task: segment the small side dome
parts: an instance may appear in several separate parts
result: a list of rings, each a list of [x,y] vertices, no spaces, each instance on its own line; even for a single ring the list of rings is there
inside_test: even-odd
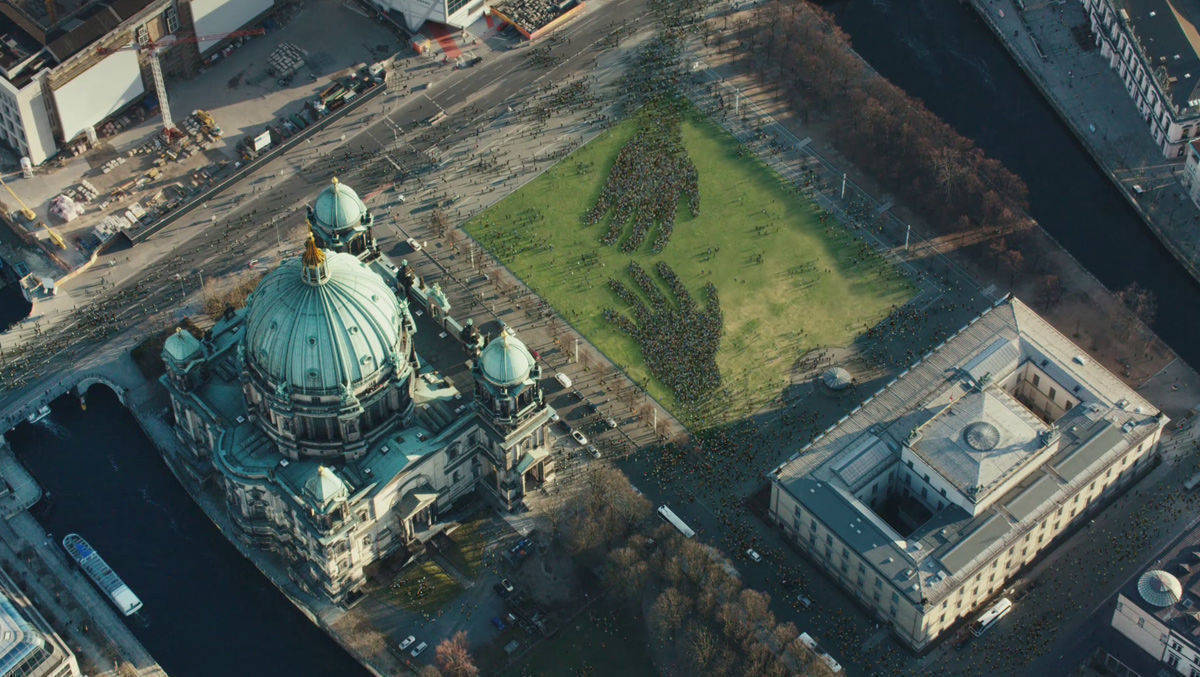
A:
[[[318,225],[332,232],[352,228],[360,224],[367,211],[366,206],[353,189],[334,178],[329,186],[322,191],[317,197],[313,207],[313,217]]]
[[[1182,598],[1182,586],[1176,577],[1165,571],[1159,570],[1151,570],[1143,574],[1139,579],[1137,585],[1138,592],[1147,603],[1160,607],[1166,607],[1178,603]]]
[[[479,357],[479,367],[483,377],[494,385],[505,387],[516,385],[526,380],[534,366],[534,359],[524,344],[518,339],[511,336],[506,329],[499,337],[494,339],[484,348]]]
[[[322,464],[317,469],[317,473],[308,479],[304,485],[304,491],[319,505],[323,507],[334,501],[343,500],[347,497],[348,492],[344,483],[332,470]]]

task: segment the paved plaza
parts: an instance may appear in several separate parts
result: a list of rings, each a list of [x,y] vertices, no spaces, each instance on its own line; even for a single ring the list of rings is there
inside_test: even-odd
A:
[[[1165,159],[1120,79],[1093,43],[1086,15],[1080,2],[1025,2],[1021,11],[1016,0],[971,0],[974,7],[1027,74],[1150,228],[1194,277],[1200,277],[1200,212],[1189,198],[1180,178],[1184,161]],[[1081,31],[1087,38],[1086,47],[1076,38]]]

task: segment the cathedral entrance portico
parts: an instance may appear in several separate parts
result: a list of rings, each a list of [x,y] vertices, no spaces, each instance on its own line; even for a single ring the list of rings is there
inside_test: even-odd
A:
[[[414,540],[425,540],[432,534],[427,533],[433,525],[437,517],[436,500],[438,495],[431,490],[425,491],[417,491],[407,494],[404,498],[401,505],[402,522],[406,541],[410,542]]]

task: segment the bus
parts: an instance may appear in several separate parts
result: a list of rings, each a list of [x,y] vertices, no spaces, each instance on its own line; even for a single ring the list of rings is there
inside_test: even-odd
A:
[[[666,504],[659,506],[658,511],[659,515],[677,529],[686,538],[692,538],[696,533],[672,511]]]
[[[972,634],[977,637],[981,636],[1012,609],[1012,602],[1007,598],[1001,598],[984,612],[971,624],[970,629]]]

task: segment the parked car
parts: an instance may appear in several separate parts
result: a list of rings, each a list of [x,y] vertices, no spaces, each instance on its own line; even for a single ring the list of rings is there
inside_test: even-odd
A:
[[[491,618],[491,622],[498,630],[502,631],[507,628],[507,625],[499,616]]]
[[[564,388],[571,388],[572,382],[570,378],[564,374],[559,372],[554,375],[555,380]]]
[[[797,595],[796,600],[803,608],[807,609],[811,608],[812,604],[811,599],[803,595]]]
[[[574,430],[570,433],[572,437],[579,445],[584,446],[588,445],[588,440],[586,436],[579,430]]]
[[[762,558],[760,554],[756,552],[753,548],[746,549],[746,555],[753,561],[757,563],[762,561]]]
[[[415,637],[412,635],[410,635],[400,642],[399,646],[402,651],[406,649],[415,642]]]
[[[499,581],[494,587],[501,596],[506,596],[514,592],[515,588],[508,579],[504,578]]]
[[[601,454],[597,447],[593,444],[588,444],[586,448],[588,452],[596,458],[600,458]]]
[[[605,423],[609,429],[613,429],[617,428],[617,423],[614,418],[609,417],[605,421]]]
[[[529,553],[532,548],[533,543],[531,539],[527,538],[521,538],[510,550],[511,555],[518,561],[524,559]]]
[[[427,646],[427,642],[421,641],[409,654],[414,658],[418,657],[423,651]]]
[[[406,242],[414,252],[420,251],[422,248],[419,242],[413,238],[406,238]]]

